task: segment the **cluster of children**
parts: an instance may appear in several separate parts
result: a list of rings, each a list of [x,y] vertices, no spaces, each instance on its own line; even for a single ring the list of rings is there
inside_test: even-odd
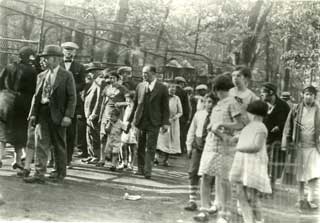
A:
[[[218,223],[224,223],[231,222],[231,207],[234,207],[231,197],[232,193],[232,188],[236,188],[237,194],[238,211],[243,217],[245,223],[256,223],[263,222],[261,211],[259,198],[261,193],[271,193],[271,187],[267,169],[268,165],[268,158],[266,148],[267,130],[263,122],[263,118],[267,115],[268,105],[264,102],[253,98],[245,106],[231,94],[232,83],[231,78],[224,74],[217,77],[214,84],[215,95],[211,93],[205,96],[205,109],[196,112],[191,124],[186,141],[190,162],[189,174],[190,186],[189,202],[184,210],[193,211],[198,209],[196,202],[196,195],[198,191],[199,180],[200,182],[200,192],[201,204],[198,215],[194,216],[195,220],[200,222],[207,221],[210,213],[218,213]],[[215,186],[215,198],[213,203],[210,198],[213,183]],[[240,70],[240,76],[244,76],[245,70]],[[232,76],[233,80],[238,78]]]

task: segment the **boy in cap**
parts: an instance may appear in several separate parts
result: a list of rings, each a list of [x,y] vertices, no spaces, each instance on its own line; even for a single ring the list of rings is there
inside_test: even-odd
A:
[[[196,86],[195,91],[196,89],[196,93],[195,97],[197,100],[197,111],[205,109],[204,108],[204,96],[207,92],[208,91],[208,87],[204,84],[199,84],[201,85]]]

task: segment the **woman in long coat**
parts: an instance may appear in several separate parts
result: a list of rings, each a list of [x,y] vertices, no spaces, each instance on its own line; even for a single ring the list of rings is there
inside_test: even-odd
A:
[[[26,146],[27,138],[28,122],[27,120],[33,95],[35,91],[37,71],[33,64],[32,64],[35,58],[35,53],[30,47],[24,47],[20,49],[19,54],[21,61],[18,63],[9,65],[0,72],[0,101],[1,105],[0,112],[0,168],[2,165],[2,154],[5,148],[6,143],[10,143],[15,149],[15,158],[13,164],[13,169],[18,168],[22,169],[21,162],[22,148]]]
[[[163,162],[165,166],[169,166],[168,165],[169,154],[177,154],[181,153],[180,140],[180,131],[179,118],[183,115],[181,102],[178,96],[175,95],[176,89],[176,85],[174,84],[170,84],[169,87],[169,103],[170,117],[169,119],[170,123],[170,127],[168,131],[164,133],[159,133],[157,145],[157,150],[159,150],[164,153],[164,158]],[[155,162],[157,165],[158,159],[158,154],[157,154]]]

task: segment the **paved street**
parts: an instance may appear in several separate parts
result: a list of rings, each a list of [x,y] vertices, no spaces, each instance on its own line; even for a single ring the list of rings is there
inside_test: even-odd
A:
[[[7,203],[0,207],[0,220],[29,221],[63,221],[86,222],[90,221],[107,222],[165,222],[172,223],[193,222],[192,217],[194,213],[184,211],[183,207],[187,201],[188,195],[188,182],[186,172],[186,160],[182,157],[175,157],[169,161],[171,166],[166,168],[161,166],[155,168],[155,173],[152,180],[146,180],[142,177],[134,176],[129,172],[111,172],[104,168],[97,168],[93,166],[84,165],[77,161],[74,169],[70,170],[64,184],[47,183],[43,185],[26,184],[20,179],[15,176],[15,171],[11,169],[12,152],[8,151],[6,157],[4,167],[0,170],[1,190]],[[294,189],[287,192],[280,190],[276,192],[274,199],[263,200],[265,223],[320,223],[320,213],[316,212],[300,214],[293,208],[295,201]],[[142,196],[141,200],[133,201],[122,199],[125,193]],[[212,216],[211,222],[215,222],[216,217]],[[232,222],[241,222],[239,217]]]

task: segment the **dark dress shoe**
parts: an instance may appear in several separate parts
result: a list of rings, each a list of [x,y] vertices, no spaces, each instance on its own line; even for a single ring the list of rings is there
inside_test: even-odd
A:
[[[98,167],[102,167],[106,164],[104,162],[100,162],[100,161],[95,165]]]
[[[115,166],[111,166],[109,169],[109,170],[114,172],[115,170],[116,172],[116,167]]]
[[[20,170],[17,174],[18,177],[28,177],[29,176],[31,171],[27,169],[22,169],[24,170]]]
[[[92,159],[86,163],[90,164],[97,164],[99,162],[98,158],[94,158]]]
[[[81,162],[87,163],[93,159],[93,157],[87,157],[89,158],[81,159]]]
[[[0,160],[0,168],[2,168],[3,164],[2,160],[1,162]]]
[[[41,176],[35,175],[33,176],[24,178],[24,180],[23,178],[24,182],[29,183],[34,183],[43,184],[45,183],[45,179],[44,176]]]
[[[196,211],[197,209],[197,204],[194,202],[188,202],[187,206],[184,207],[185,210],[190,211]]]
[[[148,175],[143,176],[146,178],[144,179],[151,179],[151,177],[152,176]]]
[[[23,170],[24,169],[22,165],[21,167],[21,165],[17,163],[13,163],[12,166],[13,169],[18,169]]]

